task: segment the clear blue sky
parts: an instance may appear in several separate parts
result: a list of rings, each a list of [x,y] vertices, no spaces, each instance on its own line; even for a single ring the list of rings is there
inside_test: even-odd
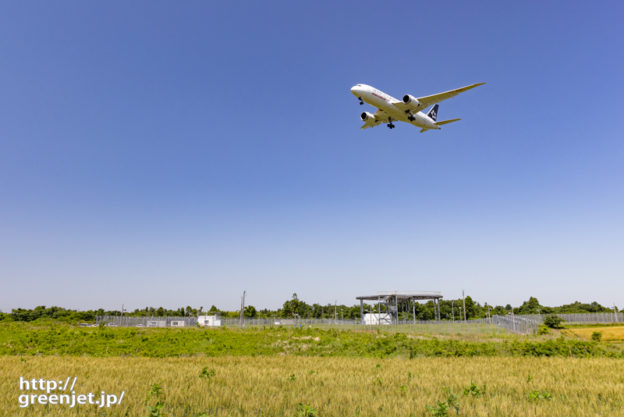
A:
[[[234,310],[246,288],[249,304],[275,309],[294,292],[307,302],[355,304],[355,296],[383,290],[439,290],[448,298],[459,297],[463,288],[479,302],[517,305],[532,295],[549,306],[580,300],[624,307],[624,7],[621,2],[386,2],[281,2],[45,1],[4,3],[0,8],[0,179],[0,309],[44,305],[78,308],[216,306]],[[396,97],[427,95],[477,82],[488,84],[440,104],[439,118],[463,118],[440,131],[421,133],[406,124],[360,131],[359,113],[370,106],[360,106],[348,90],[354,83],[368,83]]]

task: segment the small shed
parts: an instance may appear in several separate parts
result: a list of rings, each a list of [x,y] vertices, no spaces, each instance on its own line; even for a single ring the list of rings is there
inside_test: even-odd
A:
[[[384,325],[388,324],[388,325],[393,323],[392,316],[388,313],[365,313],[363,319],[363,324],[368,325]]]
[[[206,327],[220,327],[221,325],[221,320],[219,316],[217,315],[200,315],[197,322],[199,326]]]

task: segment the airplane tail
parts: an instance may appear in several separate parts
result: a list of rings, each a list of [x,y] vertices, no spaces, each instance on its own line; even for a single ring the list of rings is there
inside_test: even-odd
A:
[[[438,104],[435,104],[430,110],[427,114],[427,116],[431,118],[434,121],[438,120],[437,119],[437,115],[439,106]]]
[[[438,126],[439,126],[455,122],[460,120],[462,119],[458,118],[456,119],[452,119],[438,122],[434,123]],[[422,129],[421,129],[420,133],[422,133],[431,129],[424,128]]]

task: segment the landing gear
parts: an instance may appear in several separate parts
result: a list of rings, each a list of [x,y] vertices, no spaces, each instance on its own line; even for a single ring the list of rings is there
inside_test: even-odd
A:
[[[413,115],[409,115],[408,118],[408,120],[413,121],[415,120],[415,117]]]
[[[387,126],[390,130],[391,129],[395,128],[395,125],[391,122],[387,124]]]
[[[364,103],[361,97],[358,97],[359,101],[360,100],[359,104],[361,105],[365,104]]]

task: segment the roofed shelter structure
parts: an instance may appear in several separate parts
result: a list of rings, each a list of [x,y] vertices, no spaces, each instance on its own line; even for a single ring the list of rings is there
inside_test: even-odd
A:
[[[365,295],[356,297],[360,302],[362,323],[364,323],[364,301],[374,301],[377,306],[377,312],[381,315],[381,305],[387,306],[385,311],[391,315],[395,324],[398,324],[399,306],[405,305],[406,300],[408,305],[406,310],[409,322],[410,318],[410,309],[411,311],[411,318],[414,324],[416,320],[415,309],[415,303],[420,300],[433,300],[434,306],[434,316],[436,320],[440,320],[440,306],[439,302],[443,297],[440,292],[409,292],[390,291],[386,292],[380,292],[374,295]]]

